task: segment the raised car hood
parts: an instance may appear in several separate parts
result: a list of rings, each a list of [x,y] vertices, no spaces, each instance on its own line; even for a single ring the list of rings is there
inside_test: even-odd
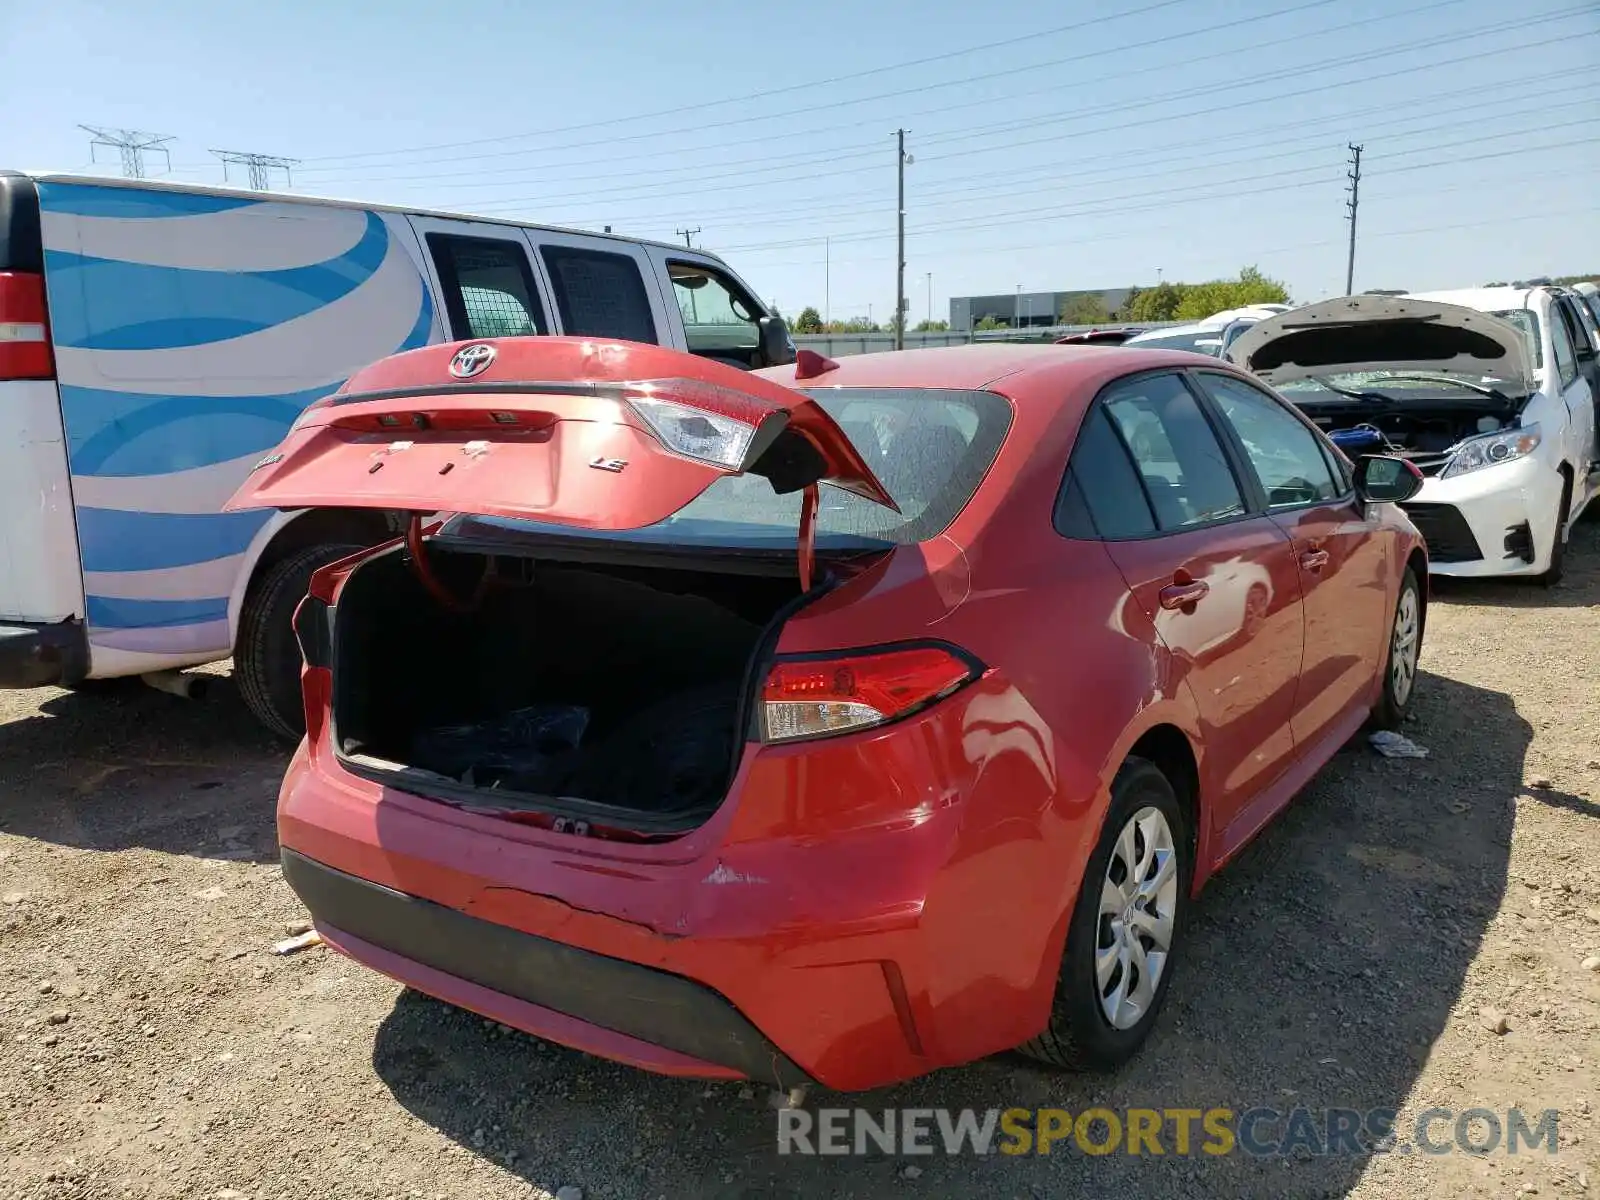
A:
[[[1318,375],[1380,371],[1446,372],[1471,378],[1491,377],[1528,393],[1535,387],[1523,334],[1509,322],[1476,309],[1408,297],[1347,296],[1300,307],[1249,327],[1227,350],[1227,359],[1252,371],[1270,384],[1281,384]]]

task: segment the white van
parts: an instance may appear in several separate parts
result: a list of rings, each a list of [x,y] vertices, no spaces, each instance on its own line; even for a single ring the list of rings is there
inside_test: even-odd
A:
[[[370,362],[426,343],[523,334],[570,334],[662,344],[753,369],[795,360],[784,323],[716,255],[637,239],[406,209],[142,181],[0,172],[0,687],[65,686],[136,673],[170,686],[175,669],[234,656],[235,677],[250,708],[277,733],[297,737],[302,725],[298,653],[289,621],[314,568],[393,535],[399,517],[352,510],[233,514],[219,511],[259,457],[279,443],[300,411]]]

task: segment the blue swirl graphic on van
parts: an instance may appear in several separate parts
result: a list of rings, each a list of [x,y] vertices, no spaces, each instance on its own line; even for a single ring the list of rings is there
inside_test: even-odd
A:
[[[138,186],[39,183],[48,299],[84,575],[91,648],[188,657],[229,652],[228,605],[251,546],[272,514],[219,511],[258,457],[278,444],[299,412],[370,362],[441,339],[430,291],[397,230],[405,219],[342,206],[222,196]]]
[[[148,350],[187,346],[235,338],[301,317],[348,294],[370,279],[383,261],[389,246],[389,231],[377,214],[368,213],[365,232],[357,243],[341,256],[314,265],[255,273],[191,270],[116,261],[53,250],[46,253],[46,269],[51,281],[51,322],[56,345],[109,350]]]

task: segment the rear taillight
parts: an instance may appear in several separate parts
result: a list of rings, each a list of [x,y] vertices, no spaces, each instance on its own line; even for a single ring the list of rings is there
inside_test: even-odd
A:
[[[47,379],[54,377],[54,366],[47,326],[44,281],[42,275],[16,272],[0,272],[0,380]]]
[[[981,675],[983,667],[967,656],[947,646],[916,646],[779,661],[771,668],[763,688],[763,736],[767,742],[784,742],[869,728],[908,716],[955,692]]]
[[[734,390],[691,378],[632,382],[623,386],[627,402],[664,445],[678,455],[732,471],[745,469],[760,425],[772,416],[771,411]]]

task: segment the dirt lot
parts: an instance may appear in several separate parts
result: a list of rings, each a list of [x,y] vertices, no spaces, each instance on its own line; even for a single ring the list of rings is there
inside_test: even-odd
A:
[[[764,1091],[658,1079],[516,1035],[401,989],[321,948],[280,959],[265,951],[301,915],[276,866],[272,807],[283,753],[254,730],[220,668],[216,698],[187,703],[134,685],[93,694],[0,693],[0,1197],[544,1197],[568,1186],[590,1197],[991,1196],[1415,1196],[1600,1194],[1600,973],[1580,965],[1600,944],[1600,523],[1580,526],[1565,587],[1456,586],[1435,597],[1413,736],[1434,751],[1427,761],[1383,760],[1355,742],[1204,897],[1160,1027],[1140,1060],[1117,1078],[1061,1077],[1013,1060],[994,1060],[866,1097],[867,1106],[922,1106],[1391,1107],[1407,1116],[1427,1107],[1560,1110],[1557,1153],[1327,1156],[1311,1159],[1092,1157],[1061,1147],[1047,1158],[824,1159],[780,1158]],[[1510,1031],[1491,1032],[1483,1007],[1502,1009]]]

